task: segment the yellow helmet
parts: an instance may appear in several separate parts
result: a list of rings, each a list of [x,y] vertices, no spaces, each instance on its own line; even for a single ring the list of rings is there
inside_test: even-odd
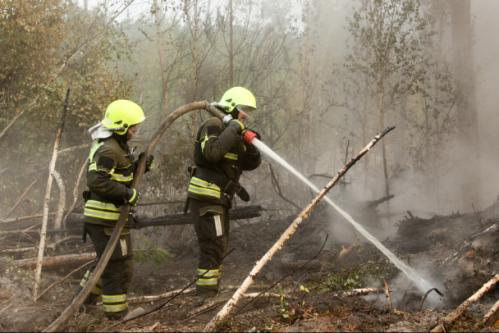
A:
[[[223,95],[219,103],[223,106],[227,108],[226,112],[231,113],[236,106],[246,106],[251,108],[256,109],[256,99],[254,95],[247,89],[243,87],[233,87],[226,91]]]
[[[145,120],[144,112],[140,106],[132,101],[120,99],[112,102],[108,106],[106,110],[104,118],[102,121],[102,125],[106,128],[118,134],[122,135],[126,133],[129,127],[141,123]]]

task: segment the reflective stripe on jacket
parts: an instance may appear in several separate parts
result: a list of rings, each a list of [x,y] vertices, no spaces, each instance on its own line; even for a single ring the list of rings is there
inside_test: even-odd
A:
[[[114,135],[109,138],[101,140],[94,141],[88,158],[87,184],[90,194],[87,201],[85,202],[84,211],[85,222],[109,226],[113,226],[115,222],[119,219],[120,211],[120,207],[127,199],[129,195],[129,188],[133,179],[133,175],[135,166],[124,137],[115,137]]]

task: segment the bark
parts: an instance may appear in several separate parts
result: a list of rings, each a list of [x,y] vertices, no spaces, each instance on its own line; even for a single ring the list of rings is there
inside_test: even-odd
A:
[[[53,172],[55,171],[55,167],[58,155],[58,150],[61,139],[68,107],[70,89],[68,87],[66,94],[63,110],[61,114],[53,148],[51,160],[49,166],[49,173],[47,181],[43,210],[43,216],[42,227],[40,231],[40,241],[38,249],[38,261],[35,272],[33,295],[33,300],[36,300],[38,295],[38,290],[40,282],[41,276],[43,258],[46,239],[46,235],[48,220],[50,197],[53,179]]]
[[[59,201],[55,219],[54,222],[54,228],[57,229],[63,229],[62,226],[64,211],[66,204],[66,192],[64,183],[61,176],[60,175],[56,170],[52,170],[52,175],[56,181],[57,186],[58,184],[59,192]]]
[[[82,165],[78,174],[76,182],[74,186],[73,195],[73,202],[71,206],[64,217],[62,224],[65,229],[66,227],[67,219],[72,213],[77,203],[79,195],[79,189],[81,181],[82,178],[85,170],[86,170],[88,159],[85,159],[84,163]]]
[[[462,315],[469,306],[475,303],[479,300],[499,282],[499,274],[497,274],[486,283],[476,292],[466,300],[453,311],[439,321],[439,324],[432,329],[431,332],[448,332],[447,327],[449,326]]]
[[[498,300],[485,315],[483,321],[483,325],[486,327],[490,327],[494,325],[497,320],[498,322],[499,318],[499,314],[498,316],[499,310],[499,300]]]
[[[310,214],[320,201],[329,191],[333,187],[337,184],[341,177],[345,175],[348,170],[359,160],[385,135],[394,128],[387,128],[387,129],[378,135],[339,171],[305,208],[301,211],[295,219],[274,244],[256,264],[232,297],[210,322],[205,326],[204,331],[214,331],[225,319],[236,305],[253,282],[256,276],[263,268],[284,245],[284,244],[296,231],[298,227]]]
[[[80,254],[74,254],[64,255],[49,257],[44,257],[42,261],[43,266],[47,268],[51,268],[70,265],[76,264],[87,261],[92,260],[96,258],[96,253],[82,253]],[[17,267],[24,268],[30,268],[35,267],[38,263],[38,258],[27,258],[29,259],[15,260],[14,263]]]
[[[391,311],[393,308],[391,298],[391,291],[388,284],[386,280],[384,280],[384,291],[387,302],[388,309]]]
[[[384,293],[384,289],[378,288],[361,288],[359,289],[352,289],[352,290],[334,294],[334,296],[339,297],[349,297],[362,296],[370,294],[377,294]]]
[[[119,219],[114,228],[113,232],[101,257],[97,265],[90,276],[85,286],[72,302],[55,321],[54,321],[43,331],[48,332],[52,332],[60,330],[62,326],[80,307],[102,274],[115,248],[120,235],[129,216],[130,208],[127,204],[121,207]],[[180,107],[168,115],[152,138],[146,149],[144,156],[139,162],[138,167],[134,175],[132,186],[137,188],[141,181],[145,170],[145,163],[147,156],[151,155],[161,138],[169,127],[176,119],[185,114],[194,111],[202,109],[207,110],[215,116],[222,118],[223,114],[212,106],[205,100],[200,102],[194,102]]]

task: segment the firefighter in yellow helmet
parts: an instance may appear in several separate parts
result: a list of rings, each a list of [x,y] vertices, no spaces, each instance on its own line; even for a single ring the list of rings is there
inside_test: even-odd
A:
[[[220,283],[222,259],[227,249],[229,230],[229,218],[228,214],[234,194],[244,201],[249,201],[249,196],[247,192],[239,183],[239,179],[243,171],[256,169],[262,161],[258,151],[250,142],[257,134],[253,131],[246,129],[245,122],[249,113],[256,109],[256,99],[250,91],[242,87],[233,87],[225,92],[220,101],[216,106],[227,114],[222,121],[216,117],[210,118],[201,125],[198,131],[194,147],[194,162],[195,166],[191,167],[191,176],[188,188],[188,203],[194,223],[200,249],[197,273],[198,277],[196,290],[198,295],[205,297],[215,296],[218,292]]]
[[[121,205],[126,204],[135,206],[140,196],[138,191],[131,186],[138,160],[133,157],[127,142],[137,135],[140,125],[145,119],[144,112],[140,106],[130,100],[116,100],[107,107],[103,120],[88,131],[94,141],[89,154],[88,161],[87,182],[88,190],[84,192],[84,239],[89,235],[95,248],[98,259],[102,255],[115,225],[119,218]],[[107,266],[104,271],[99,282],[92,291],[86,303],[92,303],[101,294],[103,309],[107,317],[114,320],[123,318],[128,311],[127,291],[132,271],[132,251],[128,220],[125,228]],[[79,286],[83,288],[91,272],[87,271]],[[152,162],[152,156],[148,156],[145,169],[148,170]]]

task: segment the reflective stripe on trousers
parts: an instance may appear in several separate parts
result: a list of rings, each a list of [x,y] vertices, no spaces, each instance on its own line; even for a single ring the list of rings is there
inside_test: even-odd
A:
[[[103,293],[102,298],[104,312],[111,313],[120,312],[125,311],[128,307],[127,297],[126,294],[110,295],[104,295]]]

